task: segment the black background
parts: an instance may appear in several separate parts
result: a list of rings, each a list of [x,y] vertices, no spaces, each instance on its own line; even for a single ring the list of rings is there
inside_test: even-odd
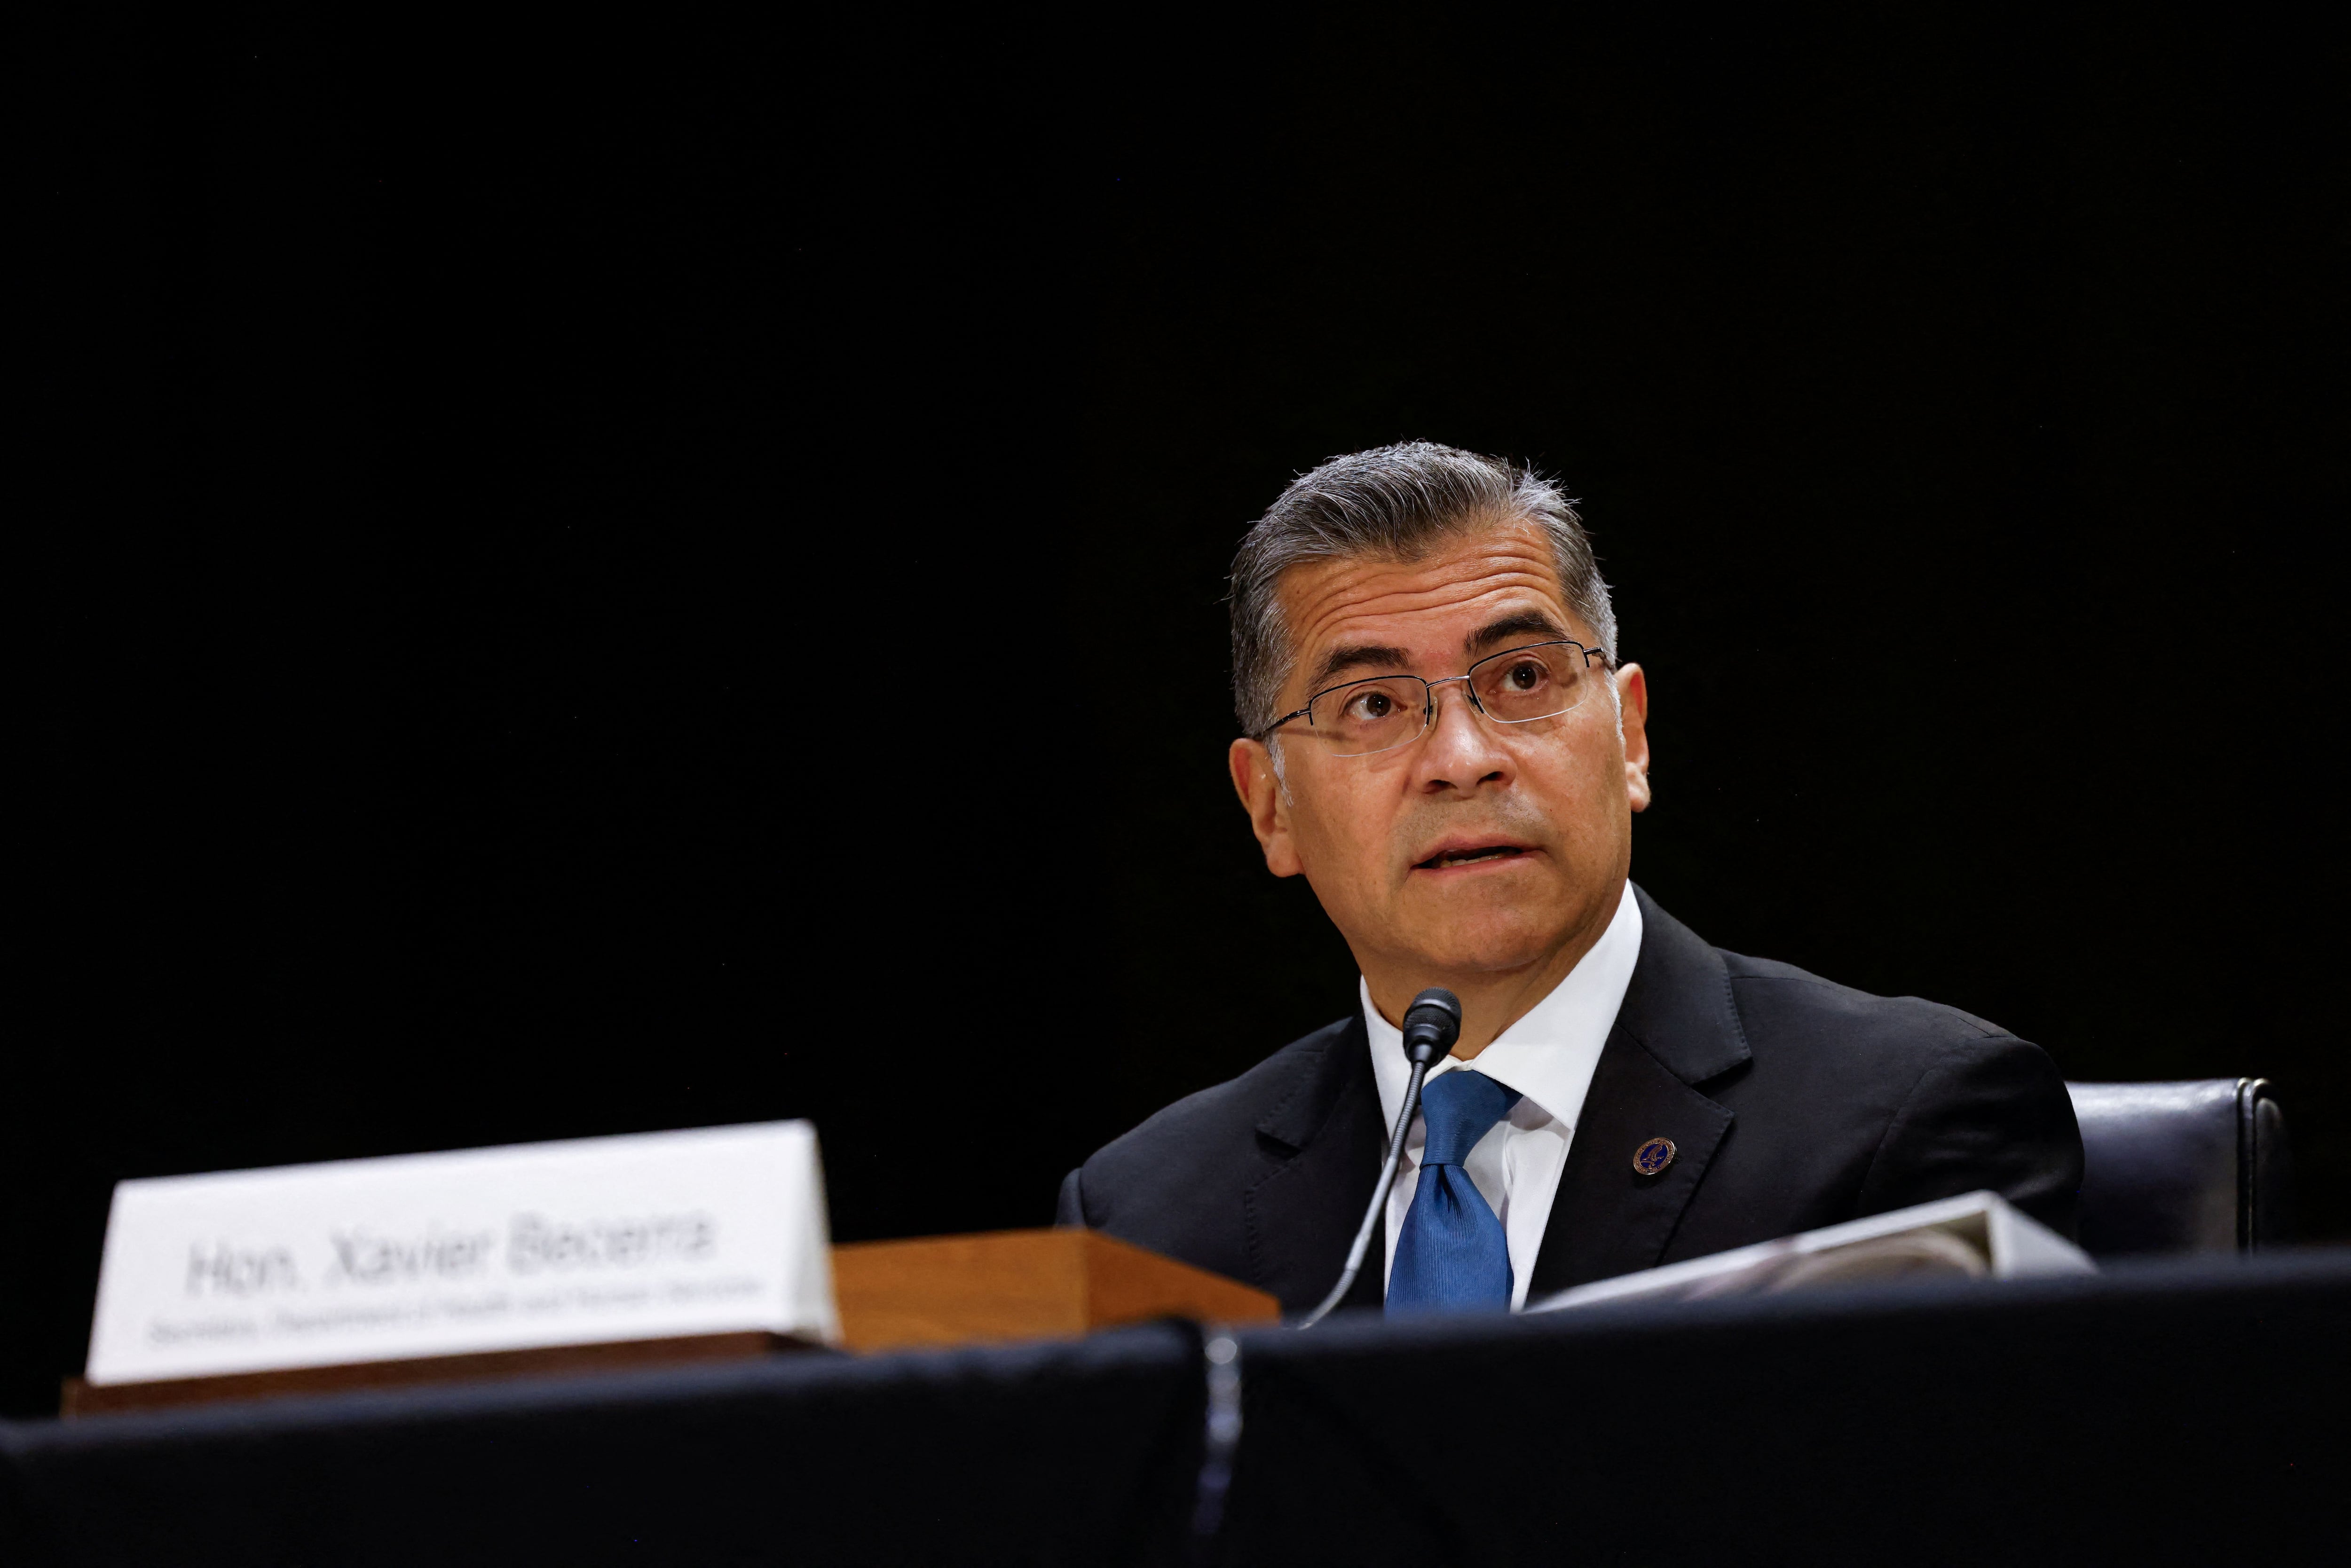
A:
[[[1652,697],[1658,801],[1636,831],[1635,876],[1705,936],[1875,990],[1946,999],[2043,1042],[2073,1078],[2270,1075],[2294,1121],[2308,1235],[2351,1237],[2350,1078],[2331,1000],[2341,867],[2335,545],[2346,499],[2340,49],[2245,12],[1955,5],[1570,13],[1544,27],[1366,10],[1123,13],[1115,28],[878,14],[867,22],[431,18],[289,7],[77,27],[47,38],[30,120],[18,622],[26,629],[19,969],[5,1096],[5,1408],[42,1410],[80,1361],[110,1185],[126,1176],[807,1114],[822,1133],[841,1239],[1043,1223],[1059,1175],[1110,1135],[1351,1006],[1353,967],[1305,886],[1267,878],[1227,784],[1223,572],[1238,533],[1292,475],[1331,454],[1416,435],[1535,459],[1581,497]]]

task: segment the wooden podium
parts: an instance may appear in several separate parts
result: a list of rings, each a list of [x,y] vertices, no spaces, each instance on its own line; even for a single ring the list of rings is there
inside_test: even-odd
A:
[[[1090,1230],[1040,1229],[847,1245],[831,1249],[844,1350],[860,1353],[1081,1335],[1092,1330],[1169,1316],[1232,1322],[1278,1322],[1275,1298],[1227,1279]],[[812,1346],[765,1333],[750,1332],[284,1369],[141,1383],[100,1385],[68,1379],[61,1406],[67,1416],[189,1406],[216,1401],[732,1361]]]
[[[1090,1230],[1040,1229],[848,1245],[833,1249],[832,1262],[845,1346],[855,1353],[1081,1334],[1092,1330],[1167,1316],[1236,1322],[1278,1322],[1279,1303],[1263,1291]]]

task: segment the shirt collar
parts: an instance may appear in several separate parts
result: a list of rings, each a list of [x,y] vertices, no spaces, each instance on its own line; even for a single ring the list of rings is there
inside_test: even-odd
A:
[[[1432,1068],[1432,1074],[1468,1066],[1519,1092],[1524,1098],[1512,1113],[1512,1122],[1531,1126],[1551,1116],[1571,1130],[1578,1120],[1593,1075],[1625,996],[1640,953],[1644,921],[1629,881],[1610,923],[1593,946],[1553,989],[1469,1062],[1447,1056]],[[1400,1030],[1384,1019],[1372,1002],[1366,983],[1359,979],[1359,994],[1385,1128],[1392,1129],[1409,1083],[1410,1067],[1404,1055]]]

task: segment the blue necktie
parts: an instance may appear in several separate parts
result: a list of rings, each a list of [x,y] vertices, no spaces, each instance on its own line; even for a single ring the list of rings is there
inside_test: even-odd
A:
[[[1430,1079],[1424,1088],[1421,1107],[1426,1131],[1416,1190],[1400,1232],[1386,1295],[1386,1311],[1396,1312],[1509,1308],[1514,1279],[1502,1224],[1466,1173],[1465,1163],[1471,1150],[1520,1098],[1520,1093],[1473,1071],[1455,1070]]]

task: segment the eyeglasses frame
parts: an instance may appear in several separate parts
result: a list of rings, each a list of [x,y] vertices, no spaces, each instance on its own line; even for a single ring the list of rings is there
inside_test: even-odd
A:
[[[1376,675],[1334,685],[1311,694],[1304,706],[1285,715],[1248,737],[1268,743],[1275,731],[1294,719],[1304,716],[1312,724],[1312,708],[1322,697],[1361,685],[1401,678],[1419,680],[1425,688],[1423,725],[1410,739],[1366,752],[1338,754],[1342,758],[1378,755],[1413,744],[1433,728],[1436,688],[1443,685],[1464,684],[1474,709],[1492,724],[1513,725],[1541,722],[1575,711],[1582,702],[1552,714],[1518,720],[1498,718],[1486,709],[1471,682],[1476,671],[1487,664],[1539,648],[1568,646],[1582,653],[1587,672],[1596,657],[1603,672],[1614,670],[1616,662],[1603,650],[1593,648],[1571,639],[1551,639],[1499,651],[1474,661],[1462,674],[1433,680],[1409,674]]]

